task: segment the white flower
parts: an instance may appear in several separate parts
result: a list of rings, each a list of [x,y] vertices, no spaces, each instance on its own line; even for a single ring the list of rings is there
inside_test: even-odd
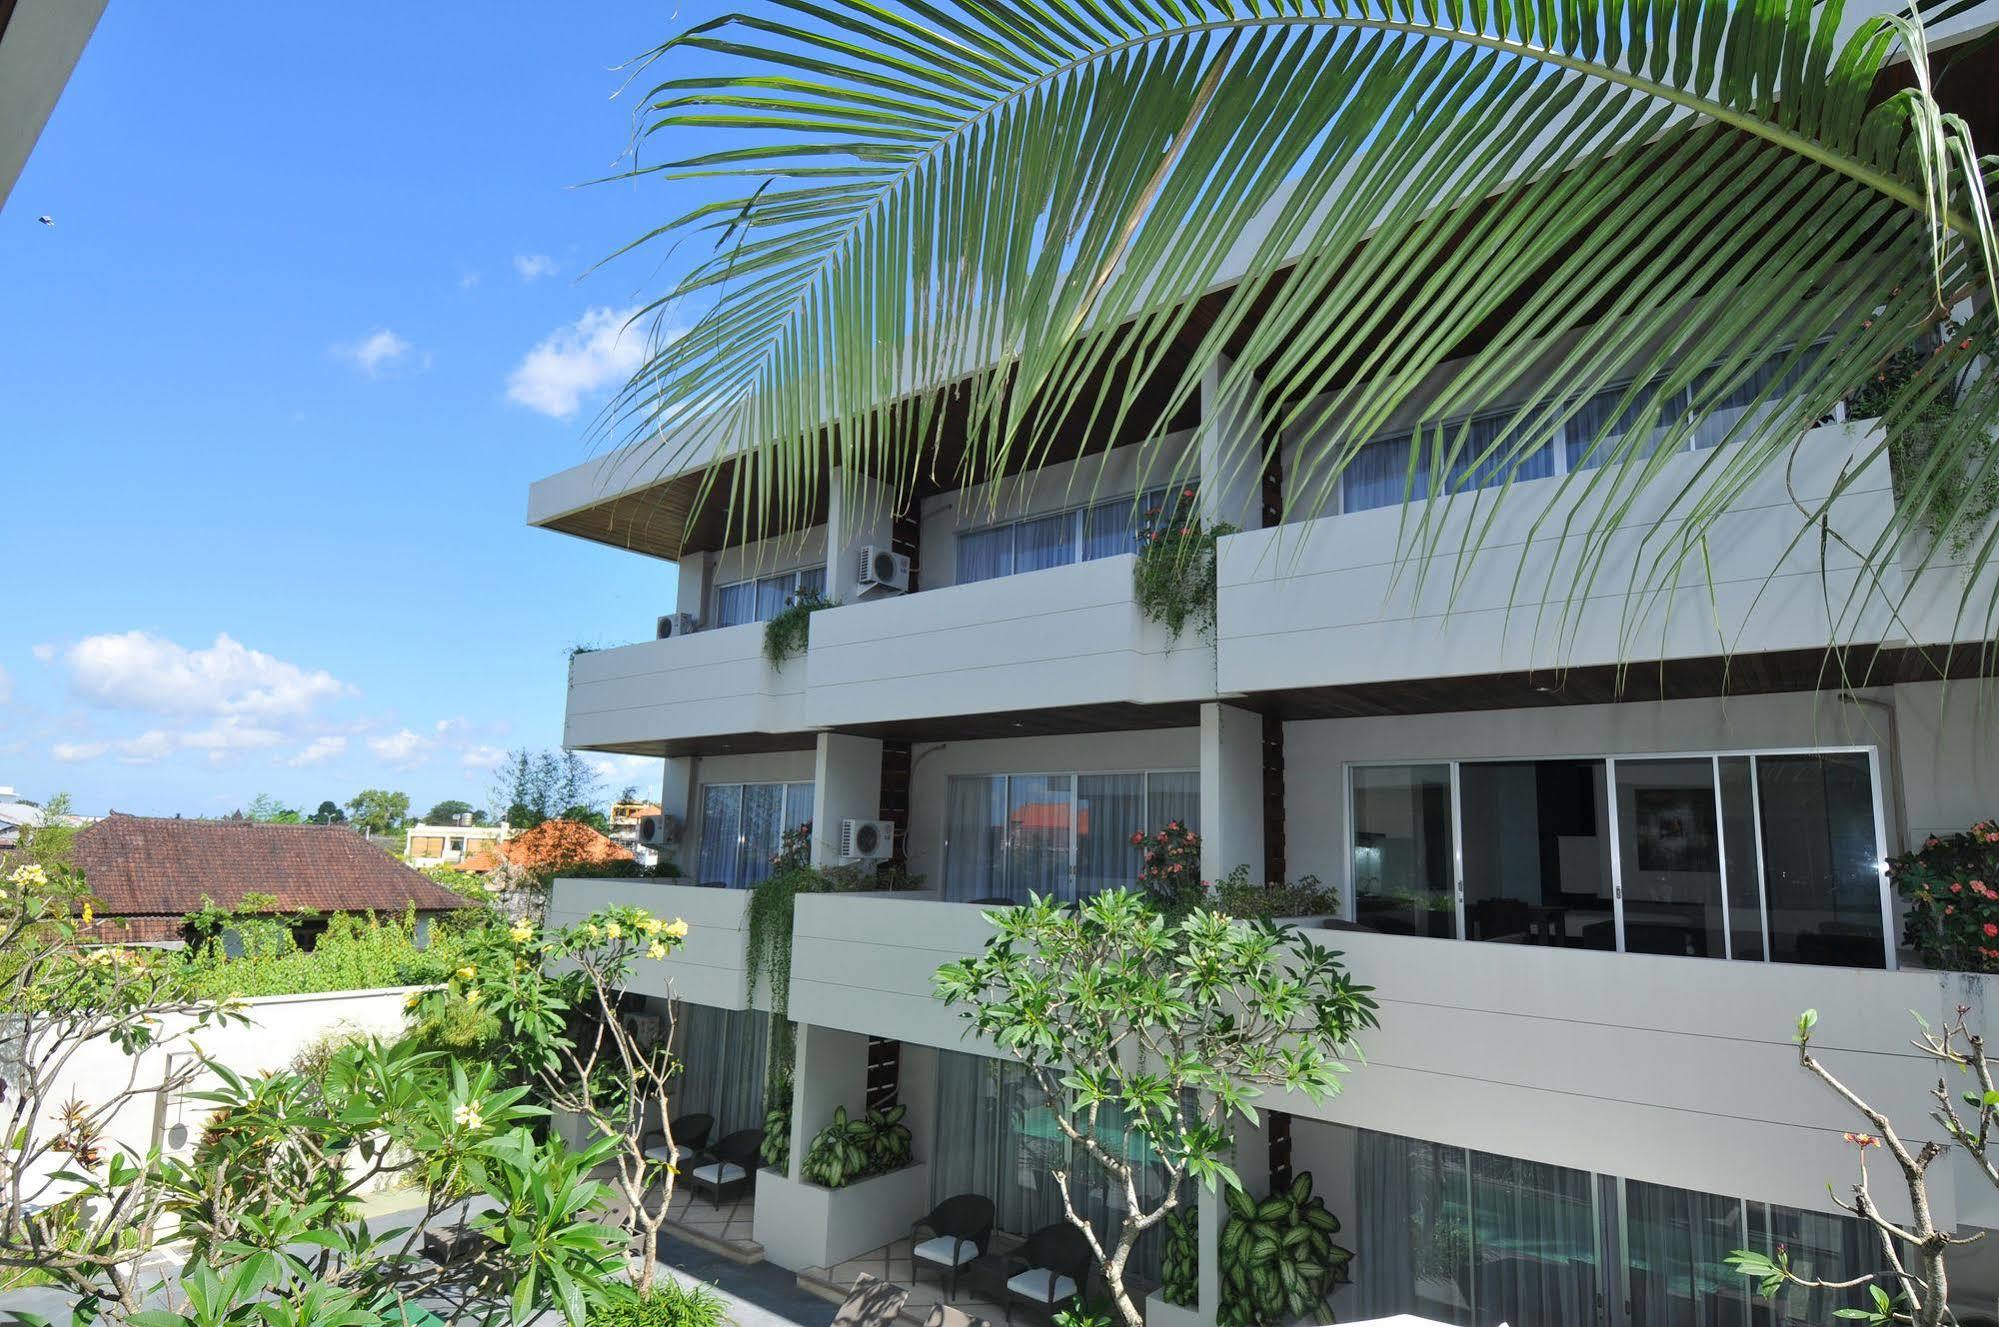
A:
[[[478,1131],[483,1123],[481,1114],[476,1103],[468,1102],[457,1107],[453,1113],[454,1123],[469,1131]]]
[[[18,866],[11,874],[10,878],[15,885],[25,887],[47,885],[47,876],[43,866],[33,863]]]

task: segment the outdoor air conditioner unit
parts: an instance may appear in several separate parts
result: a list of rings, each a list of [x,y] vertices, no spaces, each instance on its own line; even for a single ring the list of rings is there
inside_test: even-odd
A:
[[[881,861],[892,857],[894,830],[893,823],[888,821],[842,820],[839,844],[841,859],[849,861]]]
[[[658,1016],[627,1013],[621,1016],[621,1023],[634,1041],[644,1048],[658,1043],[662,1029],[661,1020]]]
[[[638,817],[637,836],[640,843],[653,847],[667,847],[678,843],[681,828],[679,818],[671,813],[661,813]]]
[[[858,573],[858,586],[862,591],[877,590],[898,593],[908,591],[911,559],[884,548],[869,546],[861,550]]]
[[[697,629],[696,619],[690,614],[678,612],[658,616],[656,628],[656,639],[669,639],[691,634]]]

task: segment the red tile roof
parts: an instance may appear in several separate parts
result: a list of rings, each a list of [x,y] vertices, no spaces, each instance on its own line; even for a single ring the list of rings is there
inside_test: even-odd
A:
[[[280,910],[401,912],[413,905],[419,912],[444,911],[464,906],[465,900],[388,855],[346,826],[278,825],[245,821],[166,819],[114,814],[78,832],[72,858],[104,916],[180,916],[200,908],[205,897],[222,907],[236,907],[246,893],[275,896]]]
[[[515,865],[542,872],[578,865],[599,865],[611,862],[633,860],[633,853],[590,826],[575,821],[551,820],[513,836],[498,845],[483,848],[462,862],[460,869],[477,873],[494,870],[501,858]]]

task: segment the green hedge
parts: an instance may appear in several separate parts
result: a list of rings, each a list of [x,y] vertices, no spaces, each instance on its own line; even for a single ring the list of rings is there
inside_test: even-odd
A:
[[[198,998],[278,996],[442,983],[459,966],[462,928],[445,920],[432,923],[428,948],[417,948],[414,917],[334,914],[311,952],[299,949],[286,928],[273,922],[269,930],[245,930],[246,953],[228,958],[218,939],[183,954],[192,992]]]

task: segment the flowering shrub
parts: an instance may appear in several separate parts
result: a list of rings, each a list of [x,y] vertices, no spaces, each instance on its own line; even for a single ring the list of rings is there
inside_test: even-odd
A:
[[[1143,861],[1137,882],[1159,904],[1171,910],[1177,905],[1195,906],[1206,884],[1200,877],[1200,835],[1176,819],[1154,833],[1139,832],[1132,834],[1132,844],[1143,848]]]
[[[1999,823],[1988,819],[1972,826],[1968,831],[1941,838],[1932,836],[1918,849],[1890,860],[1890,877],[1898,893],[1907,901],[1906,931],[1909,941],[1927,965],[1935,969],[1974,972],[1999,972]]]
[[[1191,622],[1204,636],[1213,633],[1216,611],[1216,541],[1237,528],[1227,524],[1205,525],[1197,510],[1195,489],[1184,487],[1170,503],[1145,511],[1145,525],[1140,529],[1134,575],[1134,596],[1139,609],[1148,619],[1162,623],[1176,639]]]

